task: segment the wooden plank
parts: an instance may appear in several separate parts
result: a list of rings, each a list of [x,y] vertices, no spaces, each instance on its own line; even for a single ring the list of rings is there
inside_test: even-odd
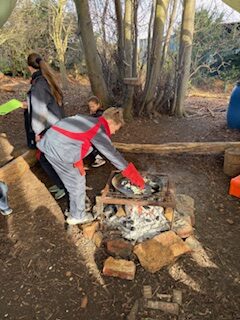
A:
[[[194,153],[192,154],[220,153],[225,152],[225,149],[233,147],[238,149],[240,146],[240,142],[232,142],[226,141],[228,142],[189,142],[158,144],[133,144],[119,143],[115,142],[114,145],[120,152],[141,153],[166,154]]]

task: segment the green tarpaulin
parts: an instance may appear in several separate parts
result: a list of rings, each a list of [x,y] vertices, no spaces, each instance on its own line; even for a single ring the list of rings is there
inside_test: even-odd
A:
[[[15,99],[13,99],[4,104],[0,105],[0,116],[3,115],[5,115],[18,108],[21,107],[22,103],[19,101]]]
[[[223,2],[231,7],[235,10],[239,12],[240,12],[240,0],[223,0]]]

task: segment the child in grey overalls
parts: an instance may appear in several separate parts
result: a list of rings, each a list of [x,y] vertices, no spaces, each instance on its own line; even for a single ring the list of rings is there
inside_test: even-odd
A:
[[[69,194],[70,200],[70,211],[66,220],[68,224],[81,224],[89,222],[93,220],[93,216],[86,212],[85,203],[86,193],[85,174],[83,160],[92,150],[93,146],[118,169],[122,172],[123,176],[127,177],[134,184],[144,189],[144,180],[132,163],[128,163],[123,157],[115,148],[110,140],[110,136],[120,129],[123,123],[122,109],[110,108],[104,112],[102,117],[96,118],[82,115],[78,115],[66,118],[58,122],[48,130],[41,140],[37,143],[37,147],[43,152],[46,158],[51,164],[63,182]]]

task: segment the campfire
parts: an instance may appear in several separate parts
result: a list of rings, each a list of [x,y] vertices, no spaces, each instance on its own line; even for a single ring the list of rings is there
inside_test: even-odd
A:
[[[198,248],[198,241],[193,237],[194,213],[194,200],[187,195],[181,194],[175,194],[173,184],[170,178],[167,174],[157,173],[141,173],[145,180],[146,186],[143,191],[136,188],[132,188],[131,184],[117,171],[112,171],[105,186],[100,196],[96,197],[96,209],[101,217],[101,222],[96,222],[89,226],[84,227],[83,233],[93,240],[98,248],[104,243],[107,252],[110,256],[104,262],[103,274],[107,276],[112,276],[130,280],[134,280],[136,269],[136,257],[144,269],[150,272],[155,272],[172,263],[182,255]]]
[[[174,208],[175,204],[174,189],[171,181],[168,175],[143,173],[146,185],[146,187],[143,191],[131,185],[128,181],[115,171],[113,171],[110,176],[106,185],[102,193],[102,196],[98,198],[98,209],[103,211],[105,217],[104,222],[110,228],[121,230],[122,237],[133,242],[140,242],[153,237],[161,232],[166,231],[171,229],[171,222],[167,220],[164,214],[164,208]]]

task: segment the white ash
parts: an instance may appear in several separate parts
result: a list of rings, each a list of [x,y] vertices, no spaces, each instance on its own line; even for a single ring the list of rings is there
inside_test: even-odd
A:
[[[128,205],[124,206],[126,216],[122,217],[116,217],[117,207],[113,205],[108,205],[104,211],[106,218],[105,222],[109,227],[117,229],[121,231],[122,237],[128,240],[136,242],[141,242],[145,240],[153,237],[161,232],[169,230],[170,226],[168,221],[164,215],[164,211],[163,207],[157,206],[140,206]]]

